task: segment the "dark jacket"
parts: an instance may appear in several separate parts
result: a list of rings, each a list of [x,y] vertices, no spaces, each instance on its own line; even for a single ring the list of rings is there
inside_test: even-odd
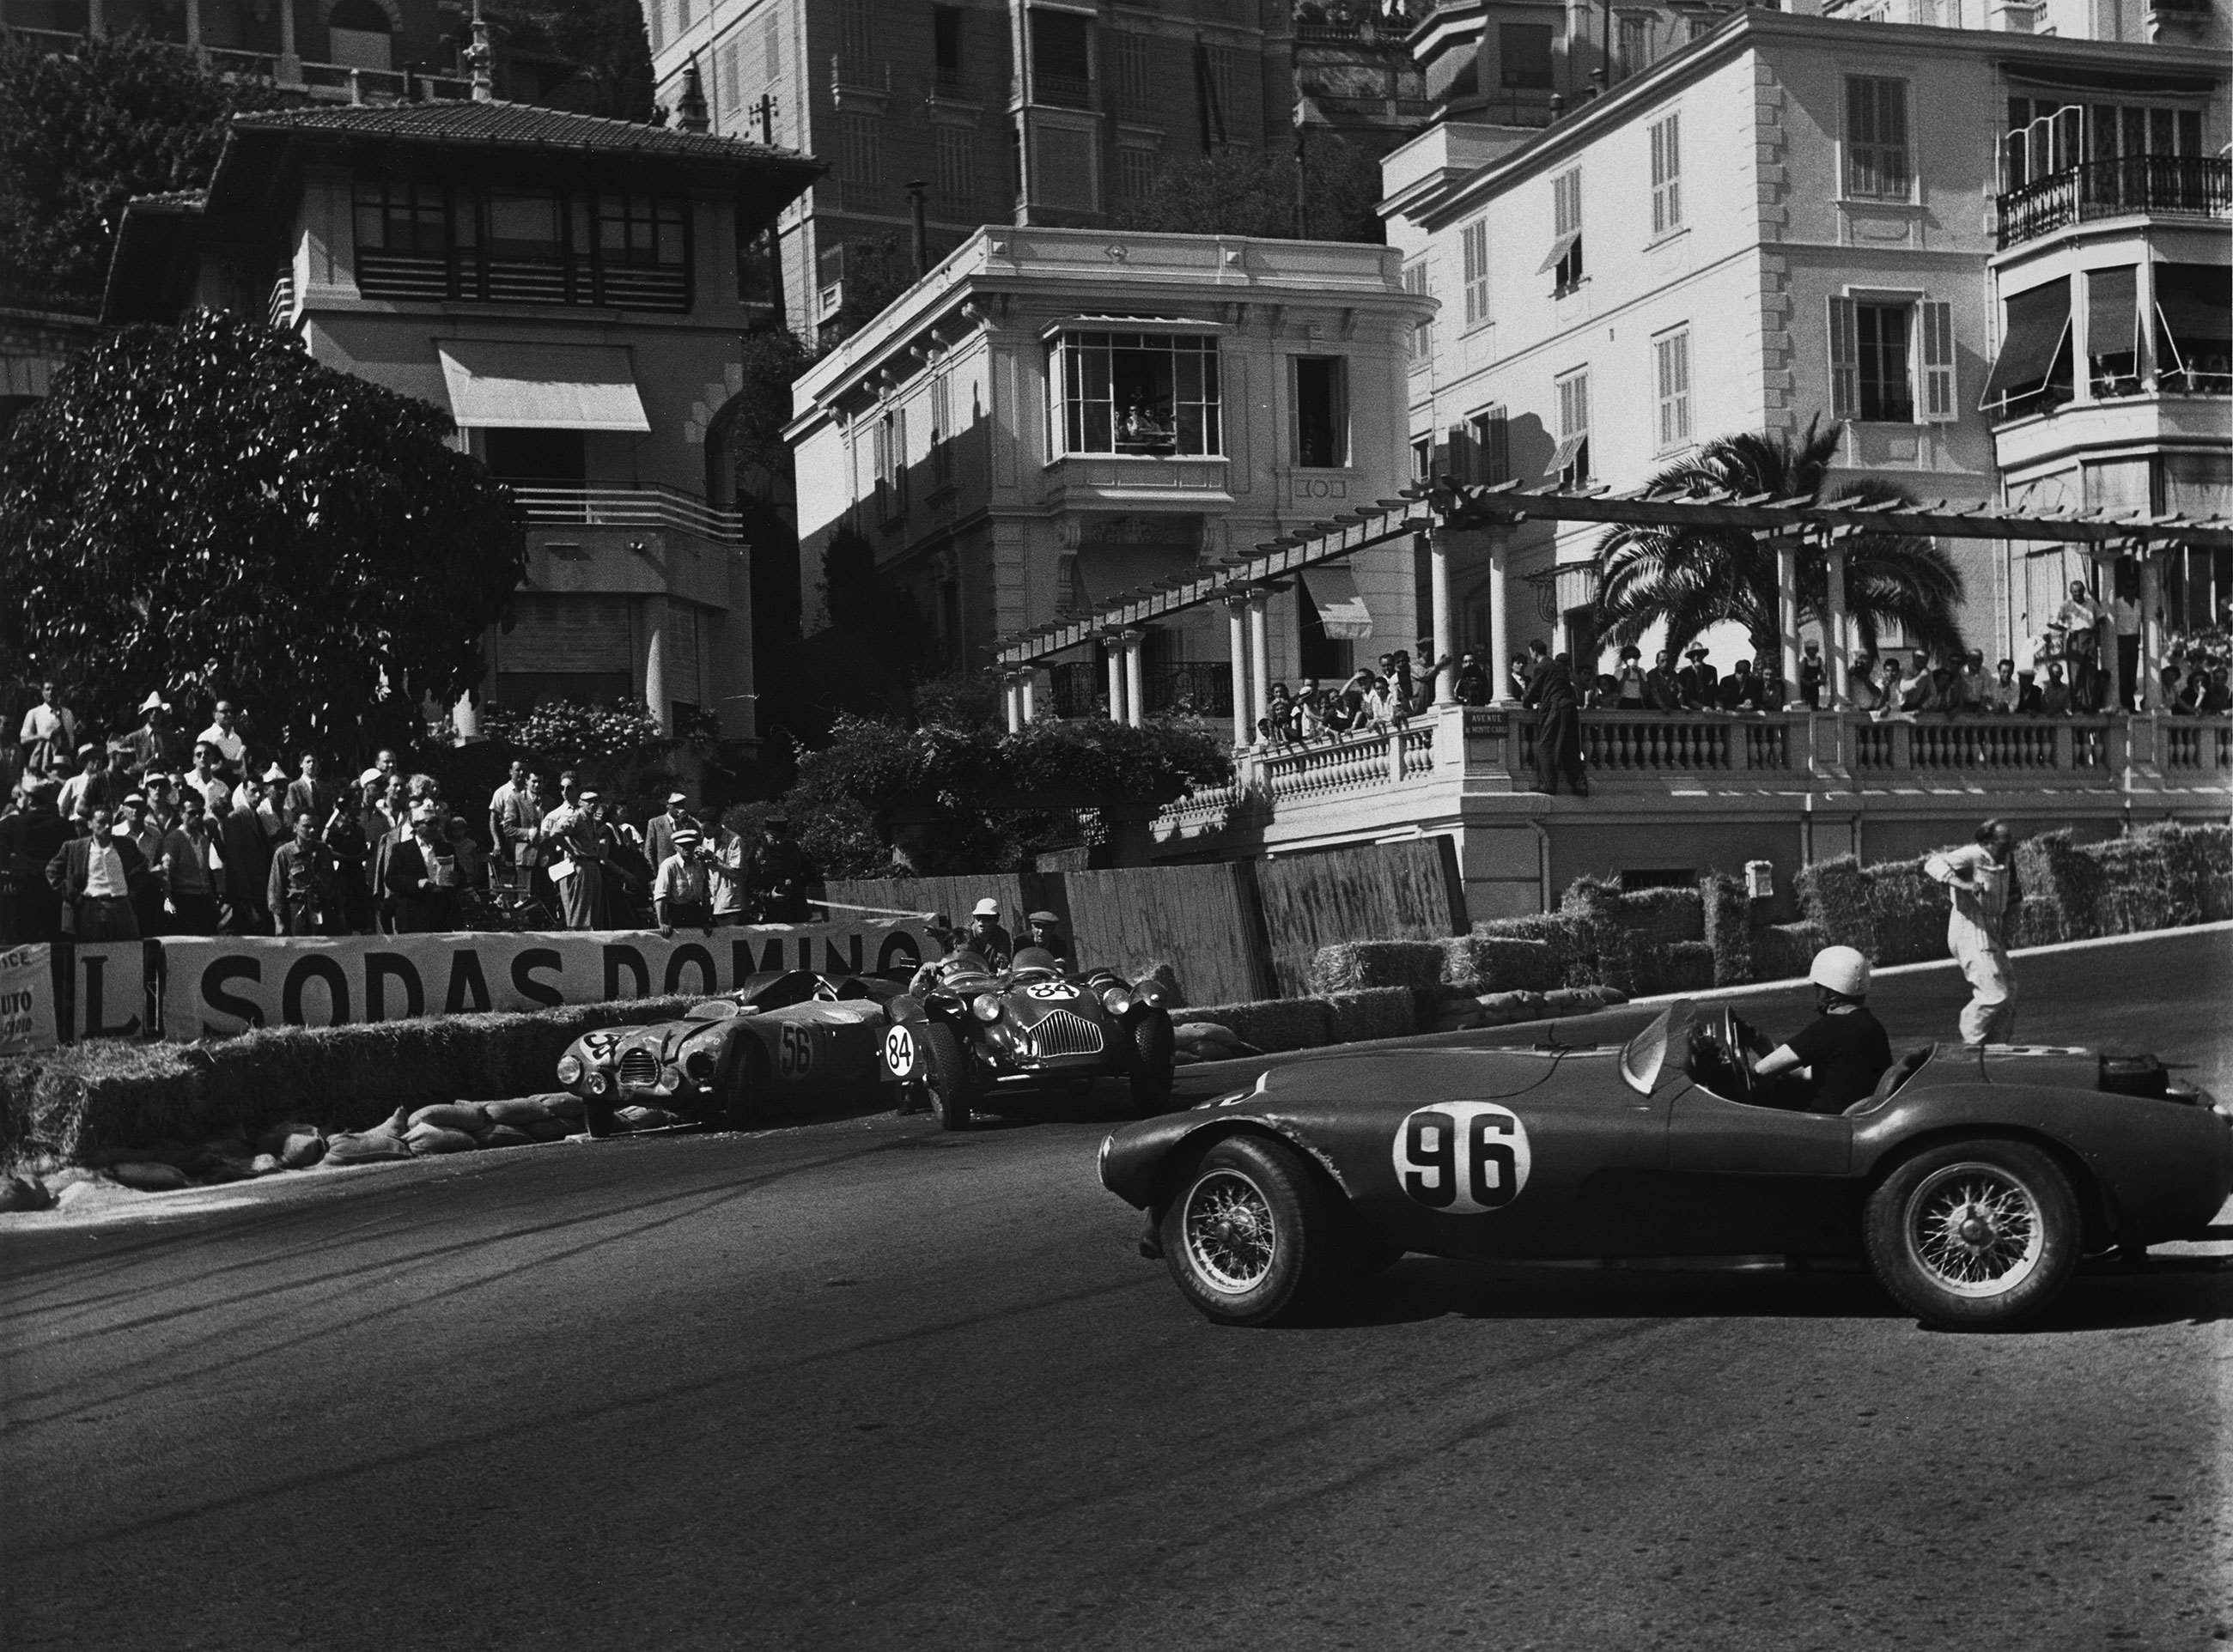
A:
[[[1547,715],[1559,712],[1579,712],[1579,701],[1569,669],[1553,656],[1542,659],[1533,667],[1524,704],[1540,709]]]
[[[444,888],[429,881],[430,868],[416,834],[406,836],[387,850],[384,886],[394,902],[395,933],[431,933],[458,929],[462,925],[459,891],[454,887]],[[448,860],[437,847],[437,863]]]
[[[69,839],[49,860],[45,869],[49,884],[68,900],[75,901],[85,897],[89,874],[90,853],[94,840],[90,835]],[[127,885],[136,886],[146,877],[148,869],[145,857],[131,840],[113,838],[109,840],[119,853]]]
[[[260,821],[248,812],[236,808],[229,811],[219,823],[219,849],[225,862],[221,898],[229,906],[260,908],[265,901],[270,862],[270,848]]]

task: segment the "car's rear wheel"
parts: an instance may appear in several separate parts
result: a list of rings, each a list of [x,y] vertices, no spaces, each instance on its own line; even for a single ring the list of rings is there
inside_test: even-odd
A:
[[[1227,1136],[1208,1148],[1182,1180],[1161,1219],[1160,1237],[1166,1264],[1181,1291],[1203,1315],[1220,1324],[1254,1327],[1292,1318],[1311,1309],[1341,1274],[1344,1258],[1339,1226],[1325,1192],[1297,1153],[1281,1145],[1250,1135]]]
[[[768,1098],[768,1059],[757,1038],[746,1034],[738,1039],[732,1073],[725,1088],[724,1122],[727,1128],[739,1131],[758,1128],[764,1122]]]
[[[1930,1148],[1898,1165],[1871,1194],[1864,1217],[1867,1253],[1878,1279],[1900,1304],[1926,1324],[1953,1329],[1995,1329],[2042,1312],[2062,1289],[2079,1259],[2081,1239],[2079,1201],[2067,1173],[2047,1152],[2028,1143],[1985,1138]]]
[[[967,1130],[974,1121],[964,1054],[958,1037],[950,1027],[933,1021],[922,1030],[927,1083],[931,1106],[941,1128],[953,1131]]]
[[[1162,1111],[1168,1105],[1172,1090],[1175,1070],[1175,1042],[1173,1027],[1168,1013],[1156,1009],[1143,1015],[1131,1030],[1132,1063],[1130,1079],[1131,1104],[1136,1115],[1148,1116]]]

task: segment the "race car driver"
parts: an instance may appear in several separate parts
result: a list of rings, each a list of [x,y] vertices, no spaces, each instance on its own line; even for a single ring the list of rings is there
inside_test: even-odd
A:
[[[1836,1114],[1870,1095],[1892,1060],[1886,1031],[1865,1005],[1870,982],[1870,963],[1857,949],[1834,945],[1816,953],[1807,978],[1815,986],[1817,1018],[1784,1044],[1751,1063],[1757,1080],[1782,1080],[1755,1091],[1761,1104],[1824,1114]]]

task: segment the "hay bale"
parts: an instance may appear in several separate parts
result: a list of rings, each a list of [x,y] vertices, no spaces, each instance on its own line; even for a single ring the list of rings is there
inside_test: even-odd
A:
[[[1239,1039],[1260,1052],[1323,1046],[1331,1040],[1331,1018],[1329,1005],[1320,998],[1266,1000],[1195,1008],[1189,1011],[1191,1018],[1227,1027]]]
[[[417,1156],[474,1151],[478,1146],[474,1137],[465,1131],[423,1122],[412,1125],[402,1138],[410,1153]]]
[[[1416,1001],[1409,986],[1387,986],[1330,994],[1327,1001],[1331,1011],[1332,1042],[1338,1044],[1409,1036],[1417,1030]]]
[[[431,1104],[414,1109],[407,1122],[410,1126],[429,1125],[475,1136],[485,1134],[495,1122],[483,1107],[471,1102],[446,1102]]]
[[[1339,943],[1321,948],[1314,954],[1307,973],[1308,989],[1312,995],[1327,996],[1347,992],[1393,988],[1429,988],[1441,982],[1444,966],[1444,946],[1441,940],[1373,940]]]
[[[45,1209],[55,1204],[55,1196],[37,1180],[9,1175],[0,1179],[0,1213],[17,1212]]]
[[[494,1124],[478,1143],[482,1148],[490,1149],[534,1144],[537,1138],[527,1130],[511,1124]]]
[[[157,1192],[183,1189],[190,1185],[186,1173],[176,1166],[152,1161],[127,1161],[111,1166],[108,1174],[120,1184],[142,1192]]]
[[[1426,1025],[1423,1031],[1432,1033],[1444,1033],[1477,1030],[1484,1024],[1483,1018],[1484,1012],[1476,1003],[1462,1008],[1455,1007],[1442,1011]]]

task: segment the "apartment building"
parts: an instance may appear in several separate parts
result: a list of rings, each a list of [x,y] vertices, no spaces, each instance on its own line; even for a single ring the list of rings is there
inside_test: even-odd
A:
[[[803,589],[817,590],[824,546],[848,524],[869,537],[886,579],[911,595],[949,666],[984,665],[997,637],[1095,608],[1123,593],[1249,550],[1263,540],[1390,495],[1401,483],[1404,344],[1429,307],[1403,289],[1395,253],[1373,245],[988,225],[797,382],[791,431],[800,496]],[[1272,678],[1344,678],[1356,660],[1414,645],[1420,610],[1416,551],[1405,543],[1260,592],[1262,658]],[[1204,713],[1231,714],[1231,617],[1199,609],[1148,632],[1085,643],[1035,681],[1035,709],[1086,715],[1103,705],[1110,658],[1135,648],[1147,712],[1185,702]]]
[[[529,521],[529,568],[511,629],[489,635],[489,694],[515,707],[552,695],[583,701],[640,697],[667,728],[696,713],[711,714],[726,738],[755,738],[748,553],[739,517],[706,498],[722,425],[741,383],[739,338],[769,317],[739,296],[739,254],[817,172],[813,161],[724,138],[488,101],[306,107],[236,117],[206,189],[128,204],[105,295],[103,321],[169,320],[195,304],[244,311],[295,332],[315,359],[449,410],[464,446],[511,486]]]
[[[1841,431],[1839,465],[1936,501],[2000,502],[2004,446],[1981,401],[2007,331],[1994,270],[2021,207],[2004,186],[2009,135],[2087,88],[2114,87],[2139,116],[2134,155],[2194,156],[2197,181],[2174,213],[2224,257],[2223,174],[2227,80],[2222,55],[2197,48],[1938,28],[1922,51],[1913,26],[1742,10],[1543,129],[1449,119],[1389,157],[1383,207],[1411,285],[1440,301],[1435,322],[1416,340],[1409,380],[1415,465],[1480,479],[1638,486],[1704,439],[1740,432],[1795,433],[1817,417]],[[1512,563],[1538,596],[1513,634],[1553,629],[1586,653],[1594,530],[1522,530]],[[1948,543],[1969,586],[1964,628],[1981,645],[2020,651],[2042,617],[2018,598],[2028,578],[2026,549],[1974,539]],[[1462,565],[1455,575],[1480,637],[1484,578]]]
[[[694,62],[717,133],[779,144],[829,159],[831,171],[782,218],[779,248],[783,297],[790,324],[810,335],[843,306],[848,246],[911,234],[908,184],[922,185],[934,261],[983,223],[1091,226],[1149,189],[1158,168],[1227,147],[1291,143],[1293,95],[1292,33],[1286,6],[1257,0],[643,0],[661,103],[676,107]]]

